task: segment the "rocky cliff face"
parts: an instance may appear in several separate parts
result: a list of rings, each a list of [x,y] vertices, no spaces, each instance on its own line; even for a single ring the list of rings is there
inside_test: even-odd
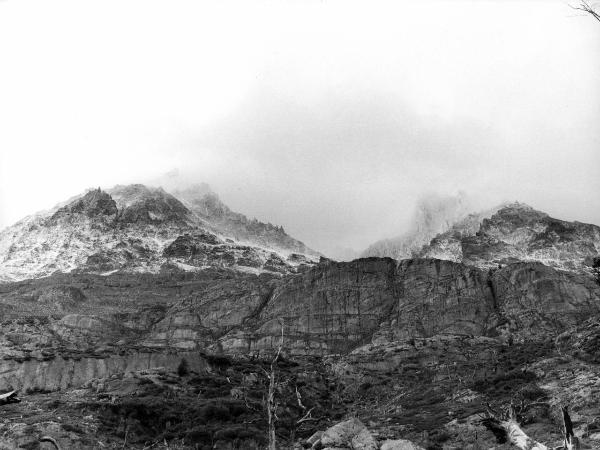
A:
[[[522,340],[529,339],[533,336],[554,336],[577,325],[590,316],[597,315],[600,310],[600,286],[590,277],[558,270],[540,263],[514,263],[493,272],[490,277],[493,290],[497,299],[501,318],[505,323],[498,326],[498,330],[517,336]]]
[[[250,277],[213,280],[174,303],[152,327],[144,339],[144,345],[155,347],[172,347],[190,349],[206,349],[217,352],[238,353],[270,352],[282,344],[290,353],[306,355],[345,353],[365,343],[384,343],[435,336],[440,334],[486,336],[509,340],[544,339],[572,326],[586,316],[600,312],[600,287],[589,277],[560,271],[537,263],[517,263],[496,271],[484,270],[451,261],[419,259],[397,262],[391,259],[369,258],[346,263],[325,262],[301,274],[278,278]]]
[[[162,270],[201,270],[207,267],[227,267],[242,271],[288,273],[313,262],[314,253],[285,234],[281,228],[272,226],[266,228],[282,238],[278,241],[254,239],[258,244],[246,245],[230,238],[227,229],[212,226],[206,219],[213,216],[198,216],[178,199],[159,188],[150,188],[142,185],[116,186],[108,192],[93,190],[48,213],[42,213],[28,218],[0,232],[0,280],[10,281],[46,276],[56,272],[108,273],[119,270],[156,273]],[[262,228],[256,223],[246,221],[248,234],[252,228],[257,236],[263,236]],[[223,205],[227,217],[235,215]],[[310,255],[298,253],[307,251]]]
[[[291,354],[318,355],[349,352],[368,343],[382,344],[443,335],[484,336],[515,341],[538,340],[557,335],[589,316],[600,313],[600,287],[591,277],[565,272],[537,263],[515,263],[496,270],[485,270],[452,261],[421,259],[398,261],[387,258],[366,258],[347,263],[326,261],[301,273],[280,278],[274,274],[257,276],[224,269],[204,273],[166,272],[161,276],[117,274],[94,278],[84,274],[73,274],[67,281],[61,277],[45,279],[42,284],[30,281],[10,286],[0,298],[7,311],[13,311],[16,321],[22,315],[36,317],[51,314],[53,319],[33,325],[7,325],[5,353],[20,357],[59,348],[83,350],[105,348],[110,352],[123,344],[132,348],[198,350],[241,354],[271,352],[281,344]],[[124,303],[119,297],[137,292]]]
[[[471,267],[446,261],[436,260],[417,259],[401,261],[398,265],[396,277],[397,283],[398,301],[393,312],[395,316],[390,326],[394,340],[415,337],[427,337],[442,333],[447,334],[461,334],[484,335],[495,325],[494,320],[496,309],[494,294],[489,285],[486,273]]]

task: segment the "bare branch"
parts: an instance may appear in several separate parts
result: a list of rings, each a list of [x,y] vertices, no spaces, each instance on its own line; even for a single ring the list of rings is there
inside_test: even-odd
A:
[[[594,9],[587,1],[583,0],[581,0],[581,3],[577,6],[569,5],[571,8],[577,10],[582,11],[588,14],[589,14],[597,20],[600,21],[600,14],[594,10]]]
[[[311,413],[314,408],[311,408],[305,415],[296,422],[296,424],[299,424],[305,422],[305,421],[318,420],[317,418],[313,418],[311,415]]]
[[[298,405],[303,409],[301,410],[306,410],[306,408],[302,403],[301,395],[299,391],[297,386],[295,386],[296,397],[297,399]]]
[[[281,331],[281,340],[277,352],[270,365],[270,373],[265,372],[269,380],[269,385],[267,401],[267,415],[269,432],[268,433],[268,450],[277,450],[276,443],[275,423],[278,419],[276,412],[277,412],[277,404],[275,400],[275,389],[276,385],[275,378],[275,367],[282,351],[284,340],[284,326],[282,321],[280,319]]]
[[[38,440],[41,442],[49,442],[54,445],[57,450],[61,450],[61,448],[58,443],[53,437],[49,436],[43,436]]]

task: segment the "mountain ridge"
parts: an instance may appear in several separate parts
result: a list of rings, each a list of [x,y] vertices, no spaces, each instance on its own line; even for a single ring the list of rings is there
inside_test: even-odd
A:
[[[116,186],[108,190],[92,189],[56,206],[50,210],[29,216],[0,232],[0,281],[14,281],[30,277],[46,276],[58,271],[87,271],[95,273],[107,273],[117,270],[148,271],[153,273],[170,268],[181,270],[201,270],[207,266],[229,267],[244,271],[272,271],[280,273],[297,270],[300,266],[312,263],[318,254],[286,234],[282,227],[251,221],[220,203],[225,214],[218,221],[210,214],[198,215],[180,200],[160,187],[150,187],[140,184]],[[230,235],[231,227],[226,226],[234,217],[245,232],[242,240]],[[180,252],[167,250],[178,239],[180,244],[185,241],[190,249]],[[214,202],[220,201],[213,192],[209,199]]]
[[[444,230],[433,235],[434,227],[430,226],[426,220],[409,232],[396,238],[379,241],[368,248],[363,255],[403,259],[417,257],[443,259],[472,265],[482,268],[491,268],[511,262],[524,261],[538,261],[562,270],[590,272],[594,259],[600,256],[600,227],[593,224],[557,219],[522,202],[515,201],[503,203],[493,208],[479,212],[459,213],[452,211],[450,215],[457,217],[453,222],[436,219],[432,222]],[[428,210],[425,203],[425,217],[436,212]]]

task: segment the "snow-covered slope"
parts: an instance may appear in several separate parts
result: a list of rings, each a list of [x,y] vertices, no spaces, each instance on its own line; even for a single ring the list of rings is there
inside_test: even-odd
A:
[[[288,237],[296,246],[269,246],[269,240],[262,241],[263,245],[247,245],[248,241],[260,241],[250,238],[241,243],[224,230],[220,230],[207,221],[208,216],[201,217],[172,195],[159,188],[150,188],[143,185],[117,186],[106,192],[99,189],[89,191],[54,209],[28,217],[0,232],[0,281],[12,281],[46,276],[58,271],[62,272],[81,271],[97,273],[108,273],[118,270],[141,272],[157,272],[163,270],[200,270],[207,267],[225,267],[245,271],[292,272],[316,259],[312,251],[306,255],[302,251],[302,244]]]

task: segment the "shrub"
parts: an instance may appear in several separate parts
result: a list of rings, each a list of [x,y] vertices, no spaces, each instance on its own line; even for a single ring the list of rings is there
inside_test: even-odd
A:
[[[181,377],[188,375],[190,371],[189,370],[189,366],[187,360],[184,358],[182,358],[178,366],[177,370],[177,374]]]

